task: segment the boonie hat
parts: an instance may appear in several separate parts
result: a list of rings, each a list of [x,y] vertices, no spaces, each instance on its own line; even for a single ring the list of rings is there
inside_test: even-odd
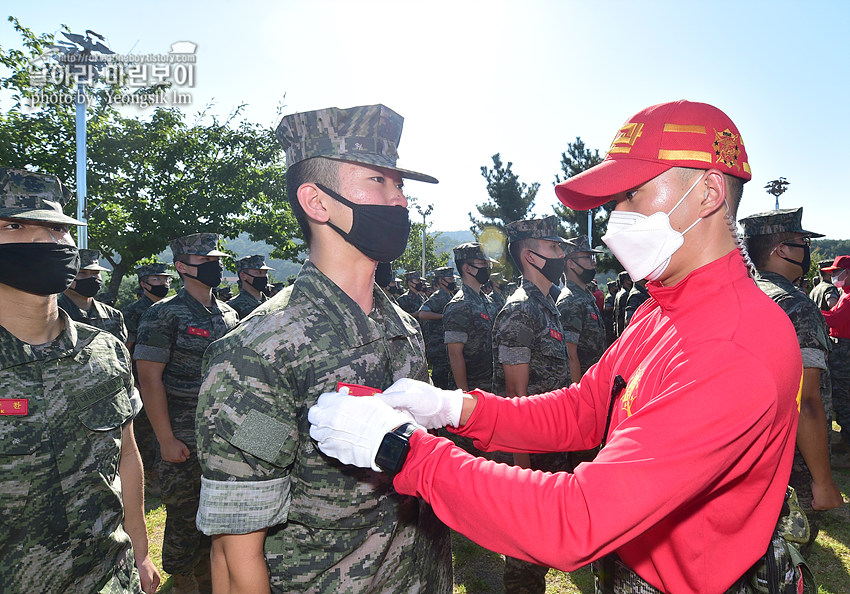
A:
[[[249,269],[266,270],[274,270],[274,268],[270,267],[265,264],[264,256],[259,254],[243,257],[235,262],[235,266],[237,274],[243,270]]]
[[[612,196],[643,184],[673,167],[682,167],[700,169],[715,169],[747,181],[751,179],[751,171],[741,134],[728,116],[718,108],[708,104],[681,100],[649,107],[634,115],[621,127],[613,141],[603,162],[556,185],[555,190],[560,201],[572,209],[585,210],[599,206],[610,200]]]
[[[109,269],[104,267],[99,264],[100,253],[98,250],[86,249],[79,249],[80,262],[80,266],[79,270],[109,271]]]
[[[226,253],[219,251],[217,248],[218,235],[213,233],[196,233],[172,240],[169,245],[175,259],[180,255],[198,255],[207,256],[230,257]]]
[[[557,234],[558,228],[556,216],[548,216],[540,219],[529,219],[511,222],[506,227],[508,239],[509,243],[526,239],[539,239],[552,241],[560,243],[567,243],[564,239]]]
[[[821,268],[824,272],[831,273],[843,269],[850,269],[850,256],[846,255],[842,255],[835,258],[833,265]]]
[[[324,157],[336,160],[373,165],[396,171],[404,178],[431,183],[438,183],[437,179],[429,175],[399,168],[395,165],[399,157],[397,150],[403,126],[403,118],[397,113],[383,105],[377,104],[342,109],[334,107],[288,115],[282,119],[276,130],[276,136],[286,152],[288,166],[312,157]]]
[[[0,218],[26,220],[40,222],[85,226],[86,223],[65,215],[61,207],[70,200],[71,194],[67,187],[54,175],[31,172],[27,170],[0,166]]]
[[[751,215],[740,219],[739,221],[743,228],[743,236],[746,238],[763,235],[769,235],[779,233],[799,233],[809,237],[818,238],[825,235],[802,229],[802,222],[803,206],[795,209],[779,209]]]

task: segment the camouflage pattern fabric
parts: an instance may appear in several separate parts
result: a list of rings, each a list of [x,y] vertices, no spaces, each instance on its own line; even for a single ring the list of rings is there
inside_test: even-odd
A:
[[[563,238],[558,235],[558,220],[556,216],[551,215],[540,219],[529,219],[514,221],[506,225],[507,239],[509,243],[529,239],[539,239],[558,242],[559,243],[567,243]]]
[[[141,592],[135,570],[129,537],[122,528],[123,516],[119,470],[123,426],[130,422],[142,404],[134,394],[129,355],[123,345],[108,333],[71,321],[67,314],[60,312],[66,328],[55,341],[37,348],[23,343],[0,326],[0,392],[6,399],[27,399],[27,415],[0,415],[0,480],[3,496],[0,500],[0,556],[5,564],[0,576],[0,591],[6,593]]]
[[[99,262],[101,255],[98,250],[84,249],[80,249],[78,250],[80,257],[80,270],[110,271],[108,269],[100,265]]]
[[[832,389],[828,363],[828,358],[833,344],[829,336],[829,329],[823,316],[815,304],[791,282],[777,273],[766,271],[759,271],[755,280],[760,289],[781,307],[789,317],[796,331],[802,354],[804,368],[816,368],[820,370],[820,395],[827,417],[827,428],[831,427],[832,415]],[[794,489],[804,512],[809,516],[811,527],[811,541],[815,539],[819,530],[821,515],[812,509],[811,474],[799,449],[795,448],[793,467],[789,483]],[[810,542],[799,543],[806,547]]]
[[[136,268],[135,272],[139,281],[141,281],[148,276],[175,276],[170,272],[168,270],[168,265],[164,263],[156,262],[144,265],[143,265]]]
[[[217,249],[218,239],[218,235],[213,233],[195,233],[169,241],[169,246],[175,259],[181,255],[199,255],[225,257],[229,257],[229,255]]]
[[[493,388],[496,394],[505,395],[505,376],[503,364],[528,364],[529,368],[528,394],[539,394],[569,385],[569,368],[563,330],[555,304],[548,295],[544,295],[537,286],[525,280],[509,299],[496,318],[493,330]],[[549,568],[506,556],[503,581],[506,593],[541,594],[546,590],[545,577]],[[553,472],[569,470],[569,460],[566,453],[531,454],[531,465],[533,469]]]
[[[810,299],[823,311],[829,310],[827,302],[830,298],[839,299],[840,295],[839,289],[829,282],[821,280],[821,282],[812,289],[809,295]]]
[[[261,294],[262,299],[259,300],[245,290],[242,290],[236,297],[227,301],[227,305],[234,309],[237,313],[241,321],[244,318],[248,315],[262,303],[263,303],[267,300],[266,296]]]
[[[605,349],[605,331],[603,318],[597,306],[595,297],[583,287],[568,279],[558,298],[556,305],[560,315],[560,320],[564,330],[564,338],[565,342],[576,344],[581,372],[583,374],[600,359]],[[575,378],[576,382],[581,378]]]
[[[62,206],[71,200],[71,191],[54,175],[35,173],[22,169],[0,167],[0,217],[75,225],[84,225],[84,223],[65,215],[62,210]]]
[[[824,235],[802,229],[803,206],[791,209],[777,209],[747,216],[738,220],[742,227],[744,238],[782,233],[799,233],[809,237],[816,238],[824,237]]]
[[[75,321],[85,323],[108,332],[123,342],[127,342],[128,332],[125,326],[123,314],[118,310],[93,298],[90,309],[86,311],[81,310],[67,295],[61,294],[58,298],[58,306],[67,313]]]
[[[169,416],[174,436],[185,444],[190,452],[190,458],[181,465],[160,460],[156,466],[167,514],[163,546],[163,568],[170,574],[190,574],[209,546],[209,541],[194,527],[200,488],[200,468],[196,457],[194,417],[202,378],[201,370],[203,353],[212,342],[221,337],[238,324],[238,314],[225,303],[218,301],[210,308],[205,307],[183,288],[174,296],[163,299],[150,307],[141,317],[134,353],[135,359],[166,363],[162,378],[165,387]]]
[[[480,243],[476,242],[466,242],[453,248],[453,253],[455,262],[459,262],[478,259],[495,262],[486,256]]]
[[[235,266],[237,274],[242,271],[250,269],[257,270],[274,270],[274,268],[267,266],[263,255],[256,254],[251,256],[247,256],[239,259],[235,262]]]
[[[626,299],[624,317],[624,324],[621,333],[628,325],[633,315],[639,306],[647,300],[648,300],[650,296],[647,290],[635,284],[629,292]]]
[[[398,150],[404,119],[397,113],[383,105],[377,104],[342,109],[334,107],[284,116],[276,130],[276,136],[286,153],[287,165],[291,166],[306,159],[320,157],[378,166],[397,171],[405,178],[437,184],[436,179],[428,175],[398,168],[396,164],[399,157]]]
[[[469,389],[480,388],[486,391],[492,391],[493,358],[492,329],[496,314],[495,307],[489,297],[463,284],[461,289],[457,292],[446,306],[443,320],[445,344],[464,343],[463,354],[466,365],[467,383]]]
[[[498,314],[504,306],[506,302],[506,299],[503,294],[494,289],[489,296],[493,303],[495,312]]]
[[[143,294],[141,298],[129,305],[121,312],[122,314],[127,333],[127,337],[125,342],[131,343],[135,343],[137,339],[138,326],[142,316],[154,303],[150,298]]]
[[[229,335],[211,346],[205,357],[206,374],[197,411],[198,444],[203,475],[198,527],[208,534],[234,534],[269,528],[264,547],[273,592],[452,592],[452,580],[449,532],[422,500],[397,495],[387,474],[347,466],[321,454],[309,434],[308,410],[323,392],[337,390],[337,382],[355,383],[384,389],[403,376],[428,381],[423,341],[415,320],[395,307],[375,285],[373,310],[368,315],[309,261],[304,264],[294,284],[272,298]]]
[[[444,331],[443,320],[430,320],[420,319],[425,345],[426,357],[431,368],[434,386],[445,389],[454,389],[455,387],[444,339]],[[446,306],[452,298],[452,294],[440,287],[419,309],[443,315]]]
[[[833,348],[829,357],[829,367],[832,384],[832,407],[835,421],[841,426],[842,435],[845,439],[850,436],[850,339],[838,338],[833,340]]]
[[[406,312],[411,315],[419,310],[425,301],[424,296],[410,291],[407,291],[397,299],[398,305]]]
[[[614,301],[614,330],[617,337],[621,335],[626,326],[625,319],[626,305],[630,291],[622,287],[615,296]]]

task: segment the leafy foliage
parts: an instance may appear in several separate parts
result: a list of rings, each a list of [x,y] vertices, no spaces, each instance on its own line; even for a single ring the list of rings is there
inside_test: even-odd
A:
[[[471,230],[477,238],[487,227],[495,227],[504,235],[505,227],[508,223],[524,219],[533,207],[535,198],[539,188],[539,183],[533,183],[529,186],[525,182],[520,182],[518,176],[512,170],[513,163],[509,162],[504,166],[499,153],[492,156],[493,168],[481,166],[481,172],[487,183],[488,201],[475,207],[484,219],[477,219],[470,213],[470,219],[472,223]]]

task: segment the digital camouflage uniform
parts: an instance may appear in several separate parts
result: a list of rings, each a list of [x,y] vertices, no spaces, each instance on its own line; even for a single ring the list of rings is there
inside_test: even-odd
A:
[[[812,289],[809,296],[822,311],[830,309],[827,304],[827,302],[830,298],[834,298],[837,301],[840,297],[840,292],[838,288],[830,282],[821,279],[821,282]]]
[[[595,297],[583,287],[568,279],[558,298],[556,305],[560,315],[560,320],[564,330],[564,338],[565,342],[576,344],[581,371],[582,375],[594,364],[599,360],[605,349],[605,330],[603,320],[597,306]]]
[[[470,390],[477,388],[487,391],[492,391],[493,358],[492,353],[492,329],[496,313],[494,305],[488,296],[463,284],[461,290],[457,292],[446,306],[443,320],[445,344],[464,343],[463,355],[466,366],[467,384]]]
[[[90,308],[86,311],[81,310],[67,295],[61,294],[58,298],[58,306],[65,311],[73,320],[91,325],[109,332],[123,342],[127,342],[127,331],[122,313],[118,310],[93,298]],[[79,249],[81,263],[80,270],[87,270],[108,271],[108,269],[99,265],[100,254],[97,250]]]
[[[273,592],[405,592],[446,593],[452,590],[449,532],[422,500],[395,494],[390,475],[344,465],[321,454],[309,434],[308,410],[323,392],[336,391],[338,381],[384,389],[404,376],[428,382],[423,342],[414,319],[392,304],[376,285],[373,292],[374,306],[369,315],[308,260],[294,283],[261,307],[236,330],[210,347],[205,359],[205,377],[197,412],[198,443],[203,474],[198,527],[207,534],[241,534],[268,528],[264,549]]]
[[[134,392],[127,349],[110,334],[70,320],[66,313],[59,312],[66,328],[55,341],[40,347],[28,346],[0,327],[0,393],[5,400],[0,401],[0,553],[4,566],[0,574],[0,592],[11,594],[86,592],[119,593],[142,592],[129,538],[123,529],[123,507],[119,469],[123,428],[141,408],[141,402]],[[15,406],[25,401],[26,414],[17,414]]]
[[[424,303],[426,299],[425,296],[409,290],[397,298],[397,304],[406,312],[412,315],[418,311]],[[418,272],[408,272],[405,276],[405,282],[416,280],[421,282],[420,273]]]
[[[832,417],[832,391],[828,360],[832,346],[828,326],[819,308],[794,284],[778,273],[759,270],[755,278],[757,286],[784,310],[794,326],[800,346],[804,368],[815,368],[820,370],[820,395],[826,414],[827,428],[831,427]],[[751,215],[740,220],[744,233],[745,241],[750,237],[790,232],[804,233],[811,237],[822,237],[822,235],[804,231],[801,226],[802,208],[777,210]],[[795,448],[793,465],[789,483],[794,489],[801,507],[808,518],[811,530],[809,542],[803,544],[805,549],[817,536],[822,513],[812,509],[811,474],[799,449]]]
[[[528,378],[527,395],[540,394],[567,386],[571,383],[565,335],[555,303],[551,295],[543,293],[534,283],[524,279],[521,286],[512,294],[496,317],[493,332],[493,392],[507,397],[504,365],[528,364]],[[546,592],[545,577],[549,568],[506,556],[504,576],[506,594],[529,594]],[[513,242],[528,239],[543,239],[565,243],[557,234],[557,219],[552,216],[541,219],[532,219],[513,222],[507,225],[508,241]],[[570,470],[568,454],[563,452],[530,455],[532,469],[552,472]]]
[[[238,314],[224,302],[214,300],[214,305],[207,309],[183,288],[177,294],[153,304],[141,318],[134,353],[134,359],[165,363],[162,379],[166,392],[169,417],[174,436],[185,444],[191,453],[188,460],[180,464],[159,460],[158,471],[163,502],[166,506],[167,516],[163,546],[163,568],[170,574],[191,574],[201,555],[207,554],[210,542],[194,527],[200,488],[200,467],[197,460],[195,437],[195,415],[202,378],[201,367],[203,354],[208,346],[238,324]],[[170,243],[175,256],[215,247],[217,238],[215,234],[193,234]]]
[[[242,281],[243,287],[235,298],[229,300],[227,304],[238,312],[240,320],[248,315],[262,303],[267,300],[266,294],[260,293],[260,299],[258,299],[244,289],[244,281]],[[262,255],[254,255],[239,259],[235,262],[237,275],[241,272],[248,269],[265,270],[274,270],[274,268],[267,266]]]
[[[494,273],[490,275],[490,281],[493,286],[492,291],[489,296],[493,302],[497,314],[504,306],[506,302],[506,298],[503,293],[496,289],[495,285],[498,284],[504,287],[505,283],[503,275],[500,273]]]
[[[434,320],[420,319],[426,352],[426,357],[431,367],[431,372],[434,385],[444,389],[455,389],[455,385],[444,340],[444,331],[443,320]],[[454,295],[441,287],[421,306],[420,311],[426,311],[438,314],[443,314],[446,306]],[[435,279],[444,278],[455,279],[452,269],[448,267],[435,269]]]

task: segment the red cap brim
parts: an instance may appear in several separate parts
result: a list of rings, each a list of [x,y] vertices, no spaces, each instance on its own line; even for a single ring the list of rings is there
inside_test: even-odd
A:
[[[587,210],[600,206],[609,201],[616,195],[641,185],[670,169],[672,165],[652,161],[633,159],[619,159],[609,157],[601,163],[556,185],[555,190],[558,199],[569,208],[576,210]]]

